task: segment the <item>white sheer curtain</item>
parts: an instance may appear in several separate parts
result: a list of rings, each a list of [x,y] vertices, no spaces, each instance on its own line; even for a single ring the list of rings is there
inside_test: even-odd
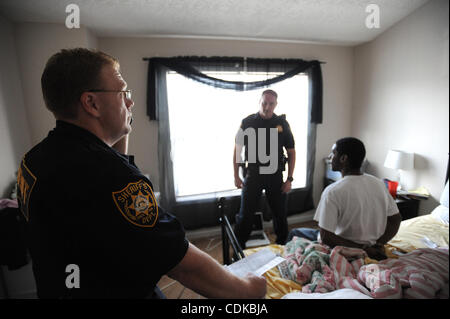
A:
[[[259,101],[263,89],[241,92],[219,89],[198,83],[174,72],[169,72],[167,76],[167,90],[171,143],[175,191],[177,198],[184,196],[213,193],[234,190],[233,168],[232,159],[235,135],[243,118],[258,111],[260,106]],[[293,188],[306,187],[307,161],[308,103],[308,76],[301,74],[275,84],[270,87],[278,93],[278,105],[274,112],[279,115],[285,114],[295,138],[297,156]],[[267,73],[254,74],[208,73],[226,80],[251,81],[264,80],[268,78]],[[279,75],[274,73],[270,76]]]

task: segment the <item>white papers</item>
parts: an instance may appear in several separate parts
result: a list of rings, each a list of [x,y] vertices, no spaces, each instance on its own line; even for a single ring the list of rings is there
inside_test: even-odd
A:
[[[225,267],[229,271],[234,274],[240,277],[245,277],[248,273],[252,273],[258,276],[260,276],[272,268],[276,266],[286,260],[279,256],[278,256],[269,249],[266,248],[259,251],[246,257],[245,258]]]
[[[285,262],[280,263],[277,267],[279,271],[281,276],[283,279],[287,279],[292,280],[289,270],[287,260],[283,261]]]
[[[419,187],[419,188],[414,190],[410,190],[406,191],[407,190],[401,190],[397,191],[397,195],[409,196],[413,196],[426,199],[430,197],[430,194],[427,189],[423,187]]]

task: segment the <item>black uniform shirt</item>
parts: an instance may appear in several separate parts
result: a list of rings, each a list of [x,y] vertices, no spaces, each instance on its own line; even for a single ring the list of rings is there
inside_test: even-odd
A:
[[[240,127],[244,132],[247,128],[251,128],[255,129],[256,135],[256,154],[258,154],[258,128],[266,128],[266,155],[269,155],[270,149],[270,128],[277,128],[278,134],[278,168],[284,168],[283,147],[287,149],[291,149],[295,147],[294,138],[289,125],[284,114],[279,116],[275,114],[269,119],[263,119],[259,113],[249,115],[249,116],[242,120],[241,127]],[[245,160],[248,161],[248,139],[246,135],[244,139],[245,151]],[[258,155],[256,155],[257,166],[268,166],[269,163],[262,164],[259,160]]]
[[[183,227],[175,217],[163,211],[156,203],[151,182],[141,173],[134,163],[133,157],[122,155],[88,131],[63,121],[57,121],[56,128],[40,143],[24,156],[18,175],[19,205],[27,221],[27,233],[39,298],[77,297],[126,298],[143,298],[150,294],[161,277],[179,263],[187,251],[188,245]],[[70,264],[78,265],[80,288],[67,288],[66,281],[75,272],[65,269]]]

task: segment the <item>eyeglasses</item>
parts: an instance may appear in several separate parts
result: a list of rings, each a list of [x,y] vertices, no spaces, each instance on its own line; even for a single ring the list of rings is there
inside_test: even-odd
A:
[[[109,90],[93,89],[94,90],[89,90],[86,92],[110,92],[119,93],[123,93],[126,99],[131,99],[132,94],[132,90],[131,89],[127,90]]]

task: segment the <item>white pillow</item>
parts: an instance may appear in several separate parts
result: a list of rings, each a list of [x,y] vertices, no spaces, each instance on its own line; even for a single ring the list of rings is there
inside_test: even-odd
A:
[[[448,208],[449,208],[449,183],[447,180],[447,182],[444,189],[443,193],[441,194],[440,203],[444,206]]]
[[[431,214],[434,218],[443,223],[446,225],[449,225],[449,208],[442,205],[438,205],[431,213]]]

